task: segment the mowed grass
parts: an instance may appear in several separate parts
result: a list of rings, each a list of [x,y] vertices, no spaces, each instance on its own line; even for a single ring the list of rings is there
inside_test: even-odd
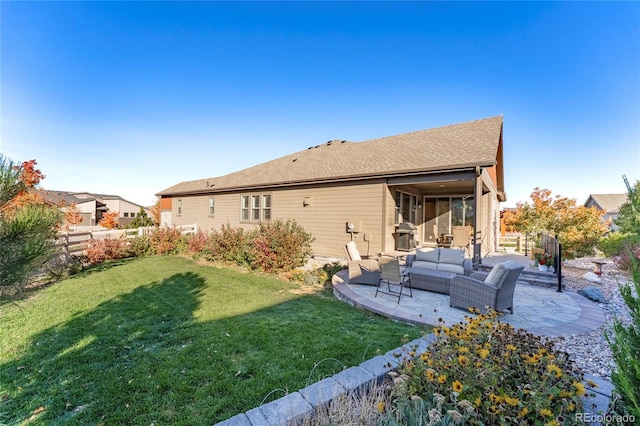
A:
[[[128,260],[106,264],[31,294],[23,301],[0,304],[0,414],[0,422],[23,424],[94,424],[115,425],[212,424],[304,387],[320,379],[401,345],[405,335],[412,339],[420,336],[420,329],[365,313],[336,300],[329,291],[299,292],[299,285],[263,275],[201,265],[186,258],[163,256]]]

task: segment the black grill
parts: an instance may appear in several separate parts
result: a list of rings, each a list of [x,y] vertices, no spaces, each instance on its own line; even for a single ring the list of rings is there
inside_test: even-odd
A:
[[[395,234],[395,250],[402,251],[408,251],[412,250],[415,246],[414,237],[417,232],[417,228],[413,223],[407,222],[403,222],[398,225]]]

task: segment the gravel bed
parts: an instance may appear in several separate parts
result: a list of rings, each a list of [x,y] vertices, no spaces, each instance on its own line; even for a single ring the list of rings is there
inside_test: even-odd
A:
[[[598,329],[585,333],[564,337],[551,339],[557,349],[568,353],[577,366],[585,373],[608,380],[611,378],[611,369],[615,366],[609,345],[604,336],[606,332],[611,330],[614,318],[618,316],[625,324],[630,322],[629,312],[619,292],[619,283],[631,282],[625,273],[618,270],[610,259],[597,259],[609,261],[602,268],[601,283],[595,283],[586,279],[585,274],[593,271],[595,265],[591,262],[592,258],[582,258],[563,262],[563,282],[566,287],[575,291],[588,286],[594,286],[600,288],[606,299],[606,303],[599,303],[605,317],[605,324]]]

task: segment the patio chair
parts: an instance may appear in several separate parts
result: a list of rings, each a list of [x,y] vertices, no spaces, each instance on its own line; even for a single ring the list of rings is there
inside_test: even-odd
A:
[[[465,249],[469,253],[471,242],[470,236],[471,230],[471,226],[453,226],[453,237],[451,246],[453,248],[457,247]]]
[[[515,261],[508,261],[494,266],[489,274],[474,273],[470,276],[456,275],[453,279],[450,286],[450,306],[466,309],[473,307],[485,312],[488,306],[497,311],[502,311],[506,309],[513,313],[513,296],[517,279],[524,268]]]
[[[404,288],[409,288],[409,296],[412,297],[412,292],[408,270],[403,273],[401,271],[399,262],[397,258],[386,257],[382,257],[379,259],[380,271],[380,277],[379,284],[374,297],[377,297],[378,293],[383,293],[398,297],[398,302],[399,304]],[[387,284],[387,290],[380,289],[385,281]],[[393,285],[399,287],[399,290],[395,290],[390,287]]]
[[[349,283],[373,285],[378,286],[380,281],[380,267],[378,261],[374,259],[362,259],[355,242],[351,241],[345,245],[345,250],[348,260]]]

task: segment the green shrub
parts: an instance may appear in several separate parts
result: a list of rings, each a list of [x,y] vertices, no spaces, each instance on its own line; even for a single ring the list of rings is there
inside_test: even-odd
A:
[[[249,235],[241,228],[233,228],[228,224],[225,226],[223,225],[220,230],[211,232],[202,252],[203,257],[208,260],[215,260],[239,265],[248,264],[246,254]]]
[[[617,368],[612,372],[612,380],[616,391],[621,397],[618,408],[640,420],[640,362],[637,357],[640,352],[640,261],[636,259],[631,262],[631,268],[633,283],[633,287],[625,283],[620,285],[620,292],[631,316],[631,321],[627,326],[618,318],[614,319],[613,330],[613,335],[604,334],[610,345],[614,360]],[[640,248],[637,254],[640,258]]]
[[[623,246],[627,238],[625,235],[620,232],[612,232],[607,235],[601,238],[600,239],[597,244],[597,249],[603,252],[606,257],[614,257],[620,255]]]
[[[164,226],[157,229],[153,232],[150,235],[151,246],[156,254],[174,254],[178,253],[180,248],[183,243],[183,238],[180,230],[175,227]]]
[[[258,269],[267,272],[274,272],[287,271],[304,265],[311,252],[311,243],[315,239],[293,220],[284,221],[277,219],[261,225],[251,233],[251,242],[248,247],[248,257],[250,266],[254,269]]]
[[[129,248],[133,256],[139,257],[144,256],[156,254],[152,246],[150,237],[146,235],[138,235],[129,241]]]
[[[581,373],[575,369],[567,354],[555,351],[551,342],[546,341],[523,330],[516,330],[510,325],[497,321],[497,313],[491,312],[472,318],[467,317],[465,322],[450,327],[440,326],[433,329],[438,338],[423,354],[410,353],[398,371],[399,376],[394,379],[393,393],[396,403],[394,424],[407,424],[405,416],[430,417],[423,411],[437,409],[437,414],[443,418],[448,415],[451,420],[466,419],[467,424],[555,424],[571,424],[575,413],[582,409],[581,396],[585,394]],[[423,413],[415,413],[416,406],[421,409]]]
[[[84,269],[83,262],[87,256],[81,255],[74,255],[68,256],[63,254],[54,258],[46,264],[47,274],[47,279],[54,281],[59,281],[70,277],[80,272]]]
[[[60,250],[55,244],[56,236],[56,227],[61,222],[62,214],[58,209],[44,205],[26,205],[18,208],[10,214],[0,208],[0,293],[17,291],[22,292],[27,284],[36,274],[44,264],[59,254]]]
[[[326,263],[322,268],[327,274],[328,275],[328,279],[331,280],[333,276],[334,275],[338,272],[346,267],[339,262],[337,260],[336,262],[330,263]]]
[[[128,242],[124,236],[116,238],[108,238],[93,240],[89,240],[86,251],[87,260],[91,263],[100,263],[109,260],[120,259],[132,256],[132,253],[129,249]]]

